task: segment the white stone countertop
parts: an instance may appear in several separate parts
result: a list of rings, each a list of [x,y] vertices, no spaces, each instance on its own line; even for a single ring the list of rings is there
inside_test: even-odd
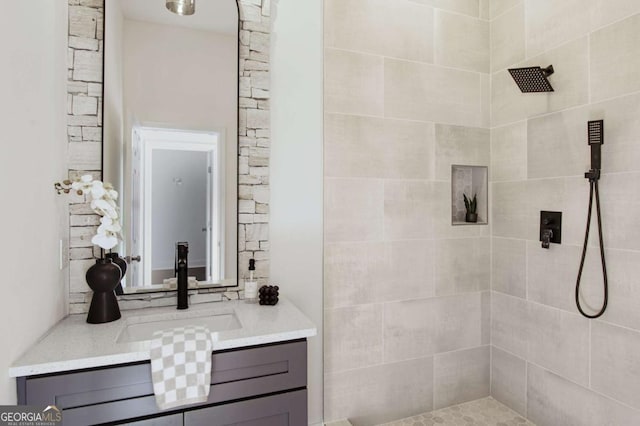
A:
[[[192,317],[202,317],[209,314],[214,315],[234,313],[241,324],[241,328],[217,332],[213,344],[214,351],[313,337],[317,334],[316,326],[287,299],[281,298],[276,306],[263,306],[247,303],[243,300],[209,303],[194,305],[187,310],[177,311],[174,307],[148,308],[135,310],[123,311],[121,319],[110,323],[96,325],[86,323],[86,314],[72,315],[66,317],[49,330],[42,338],[13,363],[9,370],[10,377],[29,376],[149,360],[150,341],[117,343],[120,334],[127,325],[153,320]]]

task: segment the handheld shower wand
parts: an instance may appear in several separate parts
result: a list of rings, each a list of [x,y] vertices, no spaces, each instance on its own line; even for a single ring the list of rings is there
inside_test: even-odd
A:
[[[575,298],[577,307],[580,313],[584,316],[591,319],[597,318],[603,315],[607,307],[608,301],[608,280],[606,266],[603,236],[598,182],[600,178],[601,164],[601,147],[604,142],[603,133],[603,120],[588,121],[588,143],[591,148],[591,168],[589,172],[585,173],[585,178],[589,179],[590,187],[590,193],[586,229],[583,249],[577,279],[575,291]],[[603,275],[603,281],[604,299],[601,309],[595,314],[587,314],[582,308],[580,301],[580,285],[587,251],[594,195],[595,193],[595,198],[597,217],[600,251]]]

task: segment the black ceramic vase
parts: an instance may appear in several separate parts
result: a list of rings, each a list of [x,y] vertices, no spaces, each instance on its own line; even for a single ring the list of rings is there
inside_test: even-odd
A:
[[[478,219],[478,217],[477,213],[466,213],[465,220],[466,222],[471,223],[476,223]]]
[[[125,275],[127,270],[127,264],[126,260],[121,257],[116,253],[112,252],[112,253],[105,254],[107,258],[120,267],[122,276],[115,289],[115,295],[122,295],[124,294],[122,286],[122,282],[121,282]]]
[[[94,291],[87,318],[87,323],[98,324],[110,322],[120,319],[121,315],[114,289],[118,284],[122,277],[122,272],[117,264],[113,263],[110,258],[97,259],[95,264],[90,267],[86,274],[86,280],[89,286]]]

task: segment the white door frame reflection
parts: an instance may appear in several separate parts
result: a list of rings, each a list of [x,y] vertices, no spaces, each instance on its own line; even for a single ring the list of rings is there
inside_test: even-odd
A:
[[[144,127],[140,126],[133,129],[132,182],[132,201],[131,205],[132,231],[132,253],[141,254],[141,262],[132,268],[131,287],[137,287],[163,284],[163,282],[154,282],[153,273],[154,268],[153,223],[153,173],[154,169],[152,160],[154,151],[161,150],[204,153],[207,157],[207,172],[206,209],[205,221],[201,230],[206,233],[206,275],[204,280],[199,279],[199,284],[218,284],[224,280],[225,268],[224,250],[225,228],[225,211],[224,207],[225,193],[225,134],[224,129],[206,131]],[[171,207],[180,212],[191,207],[177,204]],[[162,247],[163,250],[175,249],[171,247]]]

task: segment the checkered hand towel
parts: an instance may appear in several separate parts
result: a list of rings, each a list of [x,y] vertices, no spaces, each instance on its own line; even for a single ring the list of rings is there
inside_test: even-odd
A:
[[[187,326],[154,332],[150,352],[153,386],[157,405],[162,410],[190,404],[205,402],[209,396],[211,373],[211,361],[212,345],[211,334],[208,328],[203,326]]]

